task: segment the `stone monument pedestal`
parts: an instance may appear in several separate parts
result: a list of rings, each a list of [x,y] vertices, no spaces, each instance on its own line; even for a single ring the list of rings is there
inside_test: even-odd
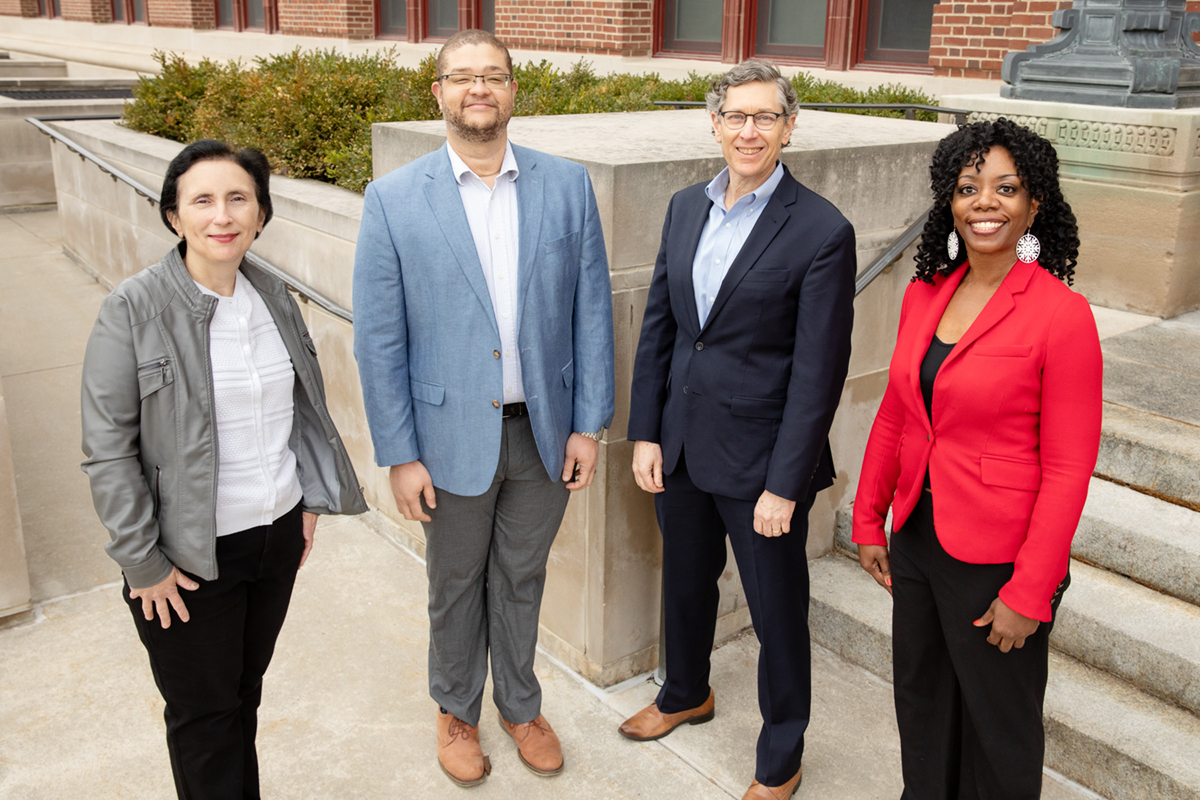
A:
[[[1138,109],[1003,98],[992,95],[944,96],[946,106],[972,110],[970,121],[1006,117],[1030,128],[1056,144],[1064,194],[1079,220],[1081,247],[1074,287],[1097,305],[1169,318],[1200,307],[1200,108],[1173,110]]]

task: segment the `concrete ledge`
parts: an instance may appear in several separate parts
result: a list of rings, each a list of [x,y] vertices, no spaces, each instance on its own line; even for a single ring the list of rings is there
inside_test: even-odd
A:
[[[1159,497],[1200,510],[1200,428],[1191,425],[1111,403],[1105,402],[1101,443],[1095,472],[1097,476],[1133,487]]]
[[[1200,608],[1136,584],[1127,578],[1077,562],[1071,564],[1072,583],[1063,599],[1051,639],[1052,645],[1070,656],[1128,681],[1139,688],[1196,712],[1200,712]]]
[[[1200,793],[1200,764],[1194,757],[1200,750],[1200,720],[1193,714],[1068,657],[1052,652],[1045,708],[1046,766],[1108,798],[1192,800]],[[814,576],[810,624],[815,642],[872,671],[884,680],[891,681],[890,659],[881,656],[886,641],[890,651],[891,632],[890,603],[885,593],[853,561],[835,564],[836,555],[810,565]],[[827,583],[838,586],[834,592],[817,585]]]
[[[0,380],[0,621],[11,618],[24,619],[31,607],[31,590],[25,552],[24,539],[18,502],[3,383]]]
[[[1138,583],[1195,605],[1200,605],[1200,513],[1094,477],[1090,483],[1087,503],[1072,545],[1072,554],[1075,558],[1129,577]]]

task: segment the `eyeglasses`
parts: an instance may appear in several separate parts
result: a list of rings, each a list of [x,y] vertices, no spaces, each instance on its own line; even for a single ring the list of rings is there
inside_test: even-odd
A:
[[[778,119],[785,114],[772,112],[760,112],[749,116],[743,112],[736,111],[718,112],[728,130],[736,131],[742,129],[748,119],[753,119],[754,126],[759,131],[769,131],[774,127]]]
[[[512,74],[496,73],[484,75],[476,75],[461,73],[454,73],[437,76],[439,81],[444,81],[453,87],[465,87],[473,85],[478,79],[482,79],[485,86],[490,89],[500,89],[508,87],[512,78]]]

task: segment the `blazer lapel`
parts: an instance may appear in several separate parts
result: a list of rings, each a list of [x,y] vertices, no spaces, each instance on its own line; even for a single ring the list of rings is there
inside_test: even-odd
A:
[[[454,256],[466,279],[478,298],[497,333],[498,329],[490,296],[456,181],[448,157],[435,160],[435,165],[429,173],[425,188],[425,193],[436,220]]]
[[[1017,262],[1004,279],[978,316],[961,338],[943,364],[943,368],[954,360],[982,335],[997,324],[1015,308],[1014,295],[1023,292],[1027,286],[1037,265]]]
[[[911,340],[909,358],[910,400],[920,412],[917,416],[922,420],[927,430],[931,432],[931,424],[924,409],[924,401],[920,384],[920,367],[942,317],[951,299],[964,277],[966,270],[959,268],[934,289],[932,300],[926,307],[925,314],[920,320]],[[960,350],[957,345],[951,353],[950,358]]]
[[[682,224],[679,236],[681,241],[687,246],[685,250],[673,253],[668,249],[668,278],[671,295],[683,298],[691,333],[698,333],[700,329],[698,312],[696,308],[693,274],[693,265],[703,229],[707,221],[711,203],[705,193],[699,196],[702,202],[698,202],[691,208],[681,210]]]
[[[526,297],[533,279],[533,272],[538,260],[538,249],[541,245],[544,201],[544,177],[537,171],[537,161],[533,158],[526,158],[526,150],[513,147],[519,173],[515,186],[517,195],[519,232],[518,237],[519,250],[518,257],[518,331],[520,327]]]
[[[759,258],[791,215],[788,206],[794,204],[796,196],[796,181],[785,171],[784,177],[768,201],[750,234],[725,276],[705,322],[705,329],[715,319],[742,279]]]

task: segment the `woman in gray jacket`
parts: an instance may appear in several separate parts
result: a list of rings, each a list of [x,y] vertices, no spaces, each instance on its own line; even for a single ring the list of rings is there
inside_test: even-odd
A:
[[[104,301],[86,350],[82,388],[83,450],[95,506],[112,539],[106,549],[125,574],[125,595],[166,707],[167,742],[179,798],[259,798],[255,732],[263,678],[285,617],[297,571],[311,551],[318,514],[356,514],[367,510],[354,471],[327,409],[314,345],[295,303],[281,282],[242,259],[272,215],[268,163],[260,152],[205,139],[187,146],[169,165],[162,189],[161,217],[182,241],[157,264],[122,282]]]

